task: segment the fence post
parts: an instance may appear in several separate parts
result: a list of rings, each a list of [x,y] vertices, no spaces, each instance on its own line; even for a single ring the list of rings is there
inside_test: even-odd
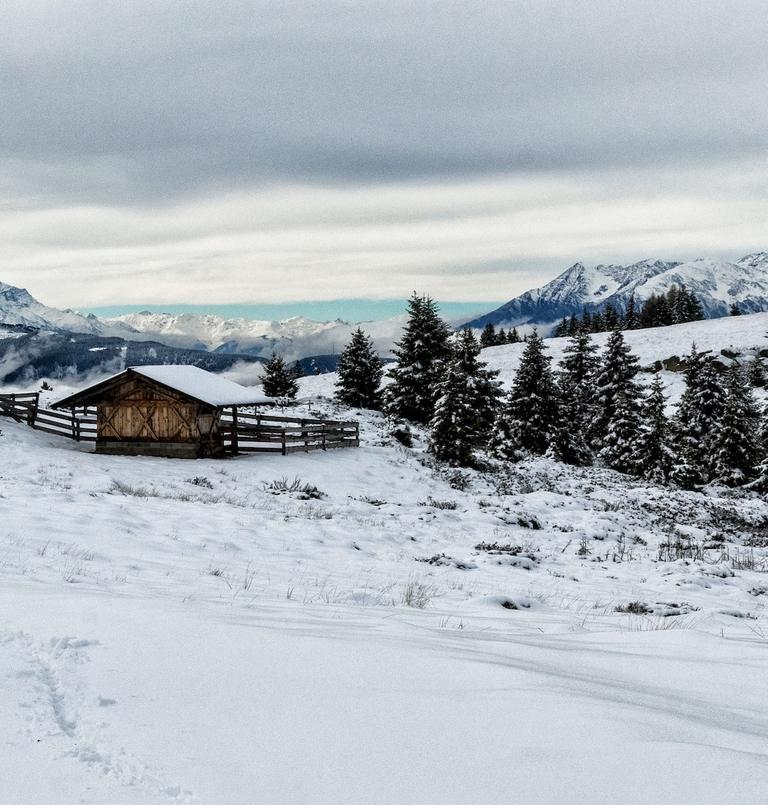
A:
[[[36,423],[37,416],[37,412],[39,401],[39,392],[35,394],[34,400],[27,406],[27,423],[29,427],[34,428]]]
[[[238,455],[238,438],[237,429],[238,425],[237,406],[232,405],[232,423],[231,446],[232,455]]]
[[[282,445],[282,454],[284,457],[287,453],[286,446],[286,430],[282,429],[281,437]]]

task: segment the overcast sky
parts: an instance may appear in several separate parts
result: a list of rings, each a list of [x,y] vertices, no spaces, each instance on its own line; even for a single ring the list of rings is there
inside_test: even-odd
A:
[[[0,50],[0,280],[27,288],[43,302],[60,307],[288,302],[312,299],[406,299],[414,289],[445,301],[503,301],[553,278],[574,262],[625,262],[648,258],[739,257],[768,247],[768,14],[764,0],[489,0],[345,0],[204,0],[5,0],[0,9],[3,44]]]

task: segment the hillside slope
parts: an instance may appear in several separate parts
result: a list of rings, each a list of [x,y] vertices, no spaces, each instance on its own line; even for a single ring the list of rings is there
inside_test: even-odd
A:
[[[335,804],[507,805],[510,800],[581,805],[732,802],[754,805],[764,802],[768,689],[764,666],[768,635],[768,501],[756,495],[716,488],[700,493],[661,488],[599,468],[569,468],[545,458],[476,472],[442,467],[424,453],[425,434],[415,428],[416,447],[406,449],[390,436],[391,424],[374,412],[342,410],[330,401],[334,375],[301,378],[302,404],[290,414],[353,416],[361,421],[361,448],[192,461],[93,455],[90,448],[2,419],[3,491],[0,508],[0,787],[13,804],[66,803],[249,805],[253,802]],[[707,333],[686,324],[661,347],[659,330],[630,334],[646,362]],[[718,339],[746,349],[764,329],[766,314],[708,323],[725,329]],[[519,347],[487,349],[509,385]]]

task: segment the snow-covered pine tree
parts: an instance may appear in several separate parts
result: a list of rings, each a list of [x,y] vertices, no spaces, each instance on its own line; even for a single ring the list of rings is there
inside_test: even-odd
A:
[[[713,440],[713,468],[714,480],[729,486],[741,486],[754,478],[757,465],[761,458],[759,437],[760,423],[760,412],[752,391],[746,380],[744,372],[740,366],[734,365],[728,370],[725,401],[719,428]]]
[[[619,394],[623,394],[628,405],[638,405],[642,395],[642,390],[636,379],[639,368],[639,361],[626,343],[621,329],[616,329],[611,334],[601,359],[595,382],[595,395],[597,406],[597,411],[590,430],[590,437],[601,447],[616,409],[616,401]]]
[[[370,339],[359,326],[351,335],[351,339],[341,354],[337,368],[338,376],[335,395],[339,402],[349,406],[370,409],[378,409],[380,402],[380,387],[383,374],[383,368],[381,360]]]
[[[559,427],[559,393],[551,367],[551,358],[545,354],[546,347],[535,329],[528,337],[518,370],[510,390],[503,403],[495,422],[492,443],[495,452],[502,457],[517,461],[528,455],[542,455],[556,446]]]
[[[635,473],[652,482],[662,484],[666,483],[675,457],[670,444],[670,424],[665,412],[667,398],[664,393],[664,387],[660,377],[657,373],[641,406],[641,425],[636,440],[634,454],[632,458]]]
[[[294,376],[281,357],[272,352],[270,360],[265,364],[262,376],[262,386],[264,394],[272,398],[295,399],[298,392],[298,385]]]
[[[579,465],[586,465],[592,462],[592,452],[589,447],[588,431],[596,410],[594,394],[595,375],[599,364],[597,349],[588,332],[576,328],[563,351],[564,356],[560,363],[557,378],[561,401],[561,426],[558,433],[558,453],[561,459],[567,463]]]
[[[502,393],[500,384],[496,380],[499,371],[488,369],[486,363],[478,359],[480,348],[471,330],[465,329],[452,338],[452,353],[447,363],[444,376],[438,388],[439,396],[430,426],[431,431],[428,450],[440,460],[464,466],[470,466],[474,460],[474,450],[487,444]]]
[[[725,393],[710,357],[698,351],[693,343],[690,355],[686,356],[685,387],[672,423],[675,461],[670,473],[670,480],[682,488],[691,489],[707,483],[711,478],[714,467],[714,438],[721,424],[725,401]]]
[[[636,458],[637,443],[640,436],[642,424],[640,405],[640,399],[631,392],[632,396],[627,395],[621,388],[615,395],[613,413],[608,423],[607,431],[602,440],[602,446],[599,453],[599,457],[608,467],[627,474],[639,474],[639,468]]]
[[[759,425],[759,443],[760,449],[759,462],[755,469],[755,476],[754,480],[747,484],[747,488],[757,491],[764,494],[768,493],[768,403],[766,403],[761,410]]]
[[[766,375],[761,356],[758,353],[753,360],[748,363],[747,370],[747,381],[753,388],[764,387],[766,384]]]
[[[408,304],[408,319],[403,335],[393,351],[398,363],[390,372],[392,382],[386,387],[384,395],[386,411],[394,416],[403,418],[412,422],[426,425],[432,418],[445,362],[450,354],[449,337],[450,333],[448,327],[439,316],[435,302],[430,297],[414,293]]]

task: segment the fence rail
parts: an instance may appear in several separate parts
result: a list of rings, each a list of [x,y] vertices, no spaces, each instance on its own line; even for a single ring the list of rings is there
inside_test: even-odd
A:
[[[308,418],[266,416],[249,409],[243,410],[236,408],[225,410],[221,418],[220,431],[225,451],[231,454],[265,452],[291,453],[359,446],[359,424],[354,421],[338,421]],[[0,394],[0,416],[6,416],[43,432],[66,437],[78,441],[95,442],[97,438],[96,409],[92,407],[72,409],[69,414],[39,407],[39,393]]]
[[[8,416],[37,430],[70,438],[76,441],[95,441],[97,433],[96,426],[96,408],[80,408],[72,409],[71,413],[63,413],[39,407],[39,392],[30,393],[4,394],[0,395],[0,416]]]
[[[291,453],[359,446],[359,423],[352,421],[345,422],[319,419],[269,416],[243,411],[236,411],[235,415],[225,414],[222,419],[220,428],[226,451],[234,453],[263,452],[278,452],[286,455]]]

